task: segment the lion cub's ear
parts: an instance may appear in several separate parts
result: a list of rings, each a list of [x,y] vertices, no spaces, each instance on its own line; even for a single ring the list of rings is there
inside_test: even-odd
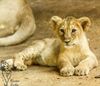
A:
[[[62,18],[61,18],[57,16],[53,16],[53,18],[52,16],[49,22],[50,25],[53,30],[56,30],[62,22]]]
[[[87,17],[83,17],[79,18],[79,20],[84,31],[88,31],[89,27],[91,26],[91,22],[89,18]]]

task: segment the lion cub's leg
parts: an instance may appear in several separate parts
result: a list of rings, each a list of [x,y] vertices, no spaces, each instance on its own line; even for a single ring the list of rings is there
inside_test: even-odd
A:
[[[87,54],[87,58],[81,61],[77,67],[75,69],[75,75],[82,75],[80,76],[86,75],[90,72],[89,71],[98,65],[98,62],[95,56],[93,55],[88,56]]]
[[[37,55],[41,53],[41,52],[44,48],[45,44],[43,41],[35,41],[32,46],[29,47],[17,54],[15,56],[14,67],[15,65],[16,69],[20,70],[24,70],[27,69],[27,65],[31,64],[29,65],[31,65],[33,60],[34,60]],[[27,62],[30,62],[26,64],[25,64],[27,60]]]
[[[61,55],[60,55],[58,59],[58,67],[60,71],[60,75],[65,76],[70,76],[74,74],[74,68],[72,64],[71,63],[68,58],[65,57],[67,56]]]

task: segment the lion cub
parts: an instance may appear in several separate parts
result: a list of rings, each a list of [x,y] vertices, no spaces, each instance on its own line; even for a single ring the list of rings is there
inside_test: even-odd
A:
[[[58,38],[49,38],[41,40],[34,41],[32,45],[27,48],[14,56],[14,63],[11,61],[13,61],[12,59],[8,60],[6,60],[6,63],[7,61],[12,68],[12,63],[14,67],[19,70],[24,70],[26,69],[28,65],[37,64],[51,66],[57,66],[58,69],[59,67],[60,75],[65,76],[70,76],[75,74],[76,75],[87,75],[91,69],[92,69],[98,65],[98,61],[97,61],[96,57],[90,49],[88,43],[85,33],[85,31],[87,31],[91,24],[90,20],[88,17],[84,17],[77,19],[73,17],[68,17],[63,19],[57,16],[53,16],[50,21],[50,25],[57,37]]]

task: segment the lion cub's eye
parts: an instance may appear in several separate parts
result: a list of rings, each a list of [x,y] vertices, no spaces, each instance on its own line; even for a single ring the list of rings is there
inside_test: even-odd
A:
[[[76,30],[76,29],[72,29],[72,33],[77,31]]]
[[[64,29],[60,29],[60,32],[64,33]]]

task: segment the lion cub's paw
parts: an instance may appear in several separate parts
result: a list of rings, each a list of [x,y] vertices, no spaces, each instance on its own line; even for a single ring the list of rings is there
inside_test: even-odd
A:
[[[65,67],[60,70],[60,75],[65,76],[65,77],[68,76],[72,76],[74,73],[74,67],[72,66],[68,66],[70,67]]]
[[[22,71],[27,69],[27,66],[23,64],[19,63],[15,63],[14,65],[16,69]]]
[[[82,76],[87,75],[89,72],[89,68],[85,66],[82,66],[78,65],[75,69],[75,75]]]

